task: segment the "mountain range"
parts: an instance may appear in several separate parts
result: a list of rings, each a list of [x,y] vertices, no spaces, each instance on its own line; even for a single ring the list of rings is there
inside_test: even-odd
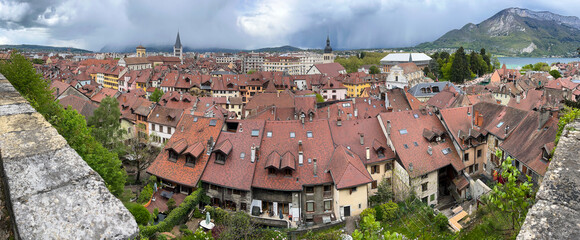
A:
[[[16,49],[21,51],[25,51],[46,52],[64,52],[83,53],[89,53],[93,51],[91,51],[83,49],[67,47],[56,47],[40,45],[31,45],[24,44],[20,45],[0,45],[0,49]]]
[[[489,52],[496,54],[510,56],[577,56],[576,50],[580,45],[580,18],[573,16],[564,16],[545,11],[535,11],[519,8],[509,8],[501,11],[489,18],[478,24],[468,23],[460,29],[451,30],[435,41],[420,44],[415,48],[423,50],[433,49],[456,48],[462,46],[467,49],[477,50],[484,48]]]

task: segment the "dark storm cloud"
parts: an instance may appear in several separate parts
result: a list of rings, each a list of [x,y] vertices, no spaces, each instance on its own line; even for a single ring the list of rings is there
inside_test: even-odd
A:
[[[43,22],[39,21],[39,19],[51,19],[54,15],[55,5],[57,5],[59,1],[50,0],[48,1],[41,1],[25,0],[21,1],[9,0],[0,0],[0,28],[14,29],[46,26]]]
[[[147,0],[101,0],[97,1],[75,0],[22,1],[0,0],[0,44],[17,44],[24,43],[79,47],[98,51],[102,46],[169,45],[174,43],[176,32],[180,31],[182,43],[190,48],[203,48],[212,47],[250,49],[271,46],[292,45],[305,48],[322,48],[329,33],[334,49],[393,47],[413,46],[422,42],[435,40],[449,30],[460,28],[468,22],[479,23],[506,7],[521,7],[536,10],[545,10],[564,15],[577,15],[576,10],[580,8],[580,0],[567,0],[554,2],[519,0],[508,1],[504,0],[475,1],[463,0],[337,0],[333,1],[293,0],[280,1],[272,0],[223,0],[201,1],[177,0],[169,1]]]

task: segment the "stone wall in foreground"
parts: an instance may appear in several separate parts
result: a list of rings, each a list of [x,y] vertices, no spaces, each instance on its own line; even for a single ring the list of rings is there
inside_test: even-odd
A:
[[[0,74],[0,175],[5,199],[3,203],[9,216],[0,216],[11,218],[16,239],[124,239],[137,238],[139,229],[133,217],[123,204],[108,191],[102,178],[84,162],[82,158],[69,146],[64,138],[38,113],[30,105],[12,86],[4,77]]]
[[[529,239],[580,239],[580,119],[568,124],[561,137],[551,163],[536,196],[536,203],[529,211],[523,226],[517,238],[518,240]]]

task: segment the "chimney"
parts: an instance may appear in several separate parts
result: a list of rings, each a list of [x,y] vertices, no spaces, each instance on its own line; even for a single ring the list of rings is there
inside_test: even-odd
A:
[[[520,103],[520,99],[521,99],[520,95],[517,95],[516,98],[516,103],[519,104]]]
[[[387,130],[387,135],[390,135],[391,131],[391,123],[388,119],[387,123],[386,132]]]
[[[299,164],[302,165],[303,163],[303,147],[302,142],[303,141],[299,140]]]
[[[431,155],[433,154],[432,149],[432,147],[430,146],[428,146],[427,152],[430,156]]]
[[[367,161],[370,160],[370,147],[366,147],[366,159]]]
[[[549,119],[550,117],[550,113],[546,108],[542,107],[540,110],[539,119],[538,130],[541,130],[542,128]]]
[[[509,125],[506,125],[505,130],[506,138],[507,136],[507,135],[509,131],[510,128]]]
[[[363,145],[364,145],[364,134],[360,133],[359,136],[360,134],[360,144]]]
[[[277,96],[279,99],[280,95],[280,92],[278,90],[277,92]]]
[[[327,118],[330,119],[330,109],[331,108],[327,107],[327,116],[328,114]]]
[[[56,92],[57,98],[60,94],[60,89],[58,88],[56,88]]]
[[[185,131],[184,130],[184,126],[182,124],[181,128],[181,132]]]
[[[256,147],[253,145],[251,148],[251,162],[253,163],[255,162],[256,154]]]
[[[412,172],[413,172],[413,164],[411,163],[409,163],[409,171]]]
[[[337,119],[337,126],[342,126],[342,122],[340,117],[338,118]]]
[[[354,110],[354,117],[357,118],[358,116],[358,110],[356,107]]]
[[[313,172],[314,176],[317,176],[317,161],[315,157],[313,160]]]

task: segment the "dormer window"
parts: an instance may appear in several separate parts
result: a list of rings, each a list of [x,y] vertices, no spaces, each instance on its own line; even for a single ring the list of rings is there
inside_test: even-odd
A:
[[[284,171],[284,176],[290,177],[291,175],[292,177],[292,170],[287,168],[288,169],[284,169],[284,170],[283,173]]]
[[[221,164],[225,164],[226,156],[226,155],[220,152],[217,152],[216,155],[216,163]]]
[[[384,149],[382,148],[381,148],[377,150],[377,154],[379,158],[383,158],[385,157],[384,153]]]
[[[276,173],[276,169],[274,168],[268,168],[268,174],[271,175],[275,175]]]
[[[175,150],[170,149],[169,152],[169,160],[175,162],[177,161],[178,156],[177,152],[173,151]]]
[[[191,167],[195,166],[196,160],[197,159],[193,156],[189,154],[187,154],[186,157],[186,161],[185,166],[187,166]]]

